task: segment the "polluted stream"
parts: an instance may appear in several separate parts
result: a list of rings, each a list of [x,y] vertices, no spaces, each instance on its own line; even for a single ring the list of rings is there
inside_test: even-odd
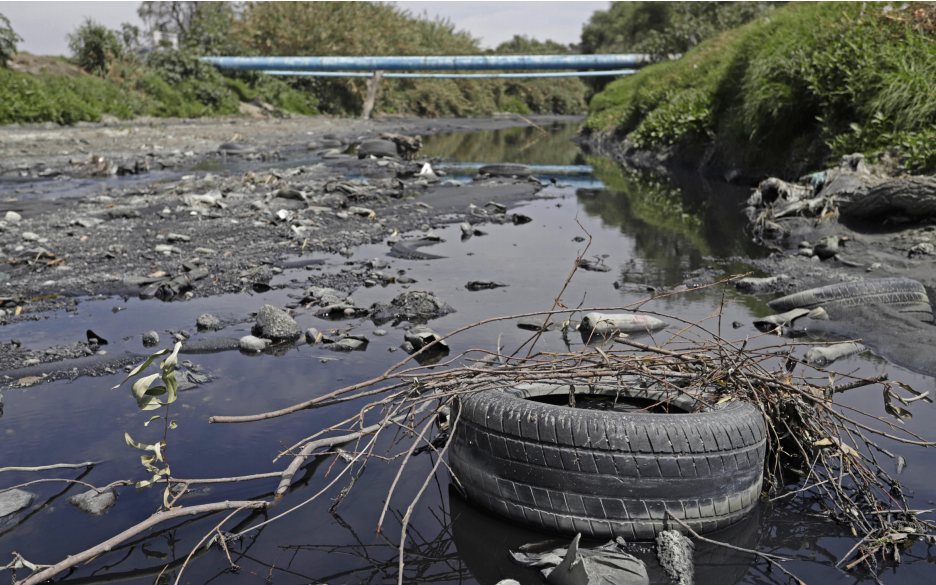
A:
[[[440,335],[491,317],[549,310],[560,293],[563,307],[620,307],[661,295],[642,307],[692,322],[714,316],[724,300],[720,328],[729,341],[761,335],[752,322],[771,314],[768,295],[745,295],[724,284],[670,295],[673,286],[688,290],[753,270],[743,260],[765,255],[752,241],[740,209],[750,190],[690,175],[652,177],[582,153],[573,142],[575,124],[557,124],[542,130],[532,127],[426,136],[423,154],[444,158],[445,180],[470,181],[477,164],[507,162],[541,165],[549,171],[536,176],[548,185],[528,200],[510,202],[510,211],[532,219],[523,225],[484,223],[466,238],[458,223],[435,222],[430,232],[441,241],[418,249],[440,258],[410,260],[392,256],[388,242],[357,246],[350,255],[314,255],[322,263],[282,270],[264,293],[254,290],[170,303],[117,296],[81,298],[77,312],[56,311],[37,321],[23,321],[0,328],[0,340],[16,339],[34,350],[85,339],[87,329],[109,341],[102,349],[112,355],[148,353],[171,346],[171,332],[185,331],[193,339],[246,336],[261,305],[295,306],[310,275],[340,273],[361,260],[378,259],[384,273],[404,274],[416,283],[365,286],[351,292],[358,308],[386,301],[407,290],[432,291],[456,310],[427,324]],[[377,324],[360,318],[328,321],[299,306],[295,318],[301,329],[347,327],[368,338],[365,351],[331,352],[321,344],[299,344],[280,352],[248,355],[235,351],[180,355],[201,382],[180,392],[169,413],[179,426],[170,432],[165,456],[175,478],[211,478],[280,472],[286,463],[272,459],[295,442],[359,413],[360,400],[245,424],[209,424],[208,417],[274,411],[373,378],[402,360],[406,322]],[[397,466],[373,458],[351,491],[334,507],[348,477],[328,487],[347,463],[334,455],[309,458],[283,498],[272,499],[278,479],[191,486],[176,504],[191,506],[226,500],[268,499],[276,503],[262,513],[239,512],[223,529],[233,534],[293,508],[321,491],[316,499],[228,544],[231,559],[240,569],[232,573],[224,551],[216,545],[185,566],[184,582],[397,583],[401,522],[437,459],[427,450],[410,460],[392,498],[380,534],[375,529]],[[147,444],[162,439],[162,421],[144,427],[151,414],[139,411],[119,373],[4,389],[0,427],[2,467],[97,461],[93,469],[44,471],[42,479],[75,479],[97,486],[145,475],[137,451],[126,445],[124,432]],[[543,583],[538,571],[512,563],[508,551],[556,537],[501,519],[463,500],[444,467],[427,484],[409,519],[403,583],[494,583],[509,577],[524,583]],[[794,558],[783,566],[807,583],[931,583],[935,559],[925,542],[906,542],[900,567],[884,563],[877,576],[833,567],[857,542],[847,525],[834,523],[809,494],[792,494],[774,501],[763,499],[743,522],[709,536],[717,541]],[[47,482],[23,488],[37,495],[27,508],[0,520],[0,562],[7,562],[14,551],[36,564],[52,564],[103,541],[151,516],[160,505],[161,489],[120,488],[115,505],[99,516],[85,514],[66,500],[88,489],[78,484]],[[169,583],[201,539],[230,512],[203,518],[182,518],[149,529],[55,578],[66,583]],[[751,555],[699,542],[695,549],[696,584],[787,583],[789,578]],[[907,464],[889,472],[913,492],[909,503],[916,509],[936,508],[934,451],[885,441]],[[451,356],[472,348],[513,351],[534,335],[511,320],[485,324],[448,339]],[[932,378],[912,372],[868,352],[841,359],[828,369],[864,377],[884,374],[921,392],[934,391]],[[843,394],[841,403],[879,417],[887,417],[880,391],[871,386]],[[936,440],[932,403],[915,401],[905,427],[927,441]],[[583,339],[549,330],[536,342],[538,352],[582,350]],[[667,583],[649,544],[637,544],[653,583]],[[390,434],[374,452],[387,456],[408,448],[411,439]],[[218,316],[225,326],[216,332],[198,332],[194,323],[203,312]],[[3,472],[4,487],[37,480],[36,473]],[[153,329],[162,339],[157,348],[143,348],[140,335]],[[661,344],[674,330],[672,326],[641,341]],[[507,285],[478,291],[465,286],[475,280]],[[580,268],[562,290],[582,251],[590,269]],[[403,243],[428,235],[418,230],[398,235]],[[288,159],[275,163],[282,169],[297,163]]]

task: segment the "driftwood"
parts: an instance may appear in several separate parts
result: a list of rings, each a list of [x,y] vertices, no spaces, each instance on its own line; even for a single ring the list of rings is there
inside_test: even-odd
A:
[[[936,216],[936,177],[924,176],[909,176],[886,180],[868,188],[866,192],[859,191],[841,202],[839,208],[842,215],[848,217],[872,219],[897,215],[920,219]]]
[[[115,546],[144,531],[165,521],[189,515],[195,515],[223,510],[238,509],[261,509],[266,507],[270,504],[265,501],[225,501],[160,512],[104,542],[82,552],[68,557],[62,561],[15,584],[18,585],[36,585],[51,578],[69,568],[109,551]]]

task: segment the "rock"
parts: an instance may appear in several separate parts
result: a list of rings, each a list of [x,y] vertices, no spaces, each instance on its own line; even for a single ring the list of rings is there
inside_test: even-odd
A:
[[[469,235],[467,236],[473,235],[473,231],[474,231],[471,225],[467,222],[463,222],[460,224],[460,228],[464,235]]]
[[[169,233],[166,235],[166,239],[169,243],[176,241],[189,242],[191,238],[186,235],[173,233]]]
[[[293,318],[283,311],[269,304],[262,306],[257,316],[257,321],[252,330],[253,334],[262,338],[276,341],[283,340],[287,340],[294,341],[300,338],[302,333],[298,325]]]
[[[100,493],[94,490],[90,490],[81,494],[68,498],[68,503],[74,505],[84,512],[95,515],[100,515],[108,509],[113,506],[117,499],[117,495],[114,489],[111,488]]]
[[[416,350],[421,349],[431,343],[436,342],[432,349],[440,351],[448,351],[448,344],[444,341],[440,341],[440,336],[426,326],[416,326],[407,331],[404,336],[406,341]]]
[[[927,256],[936,254],[936,247],[933,243],[927,242],[922,242],[915,245],[909,250],[908,257],[912,258],[916,256]]]
[[[27,232],[29,231],[21,233],[21,238],[26,241],[37,241],[41,238],[39,235],[33,232]]]
[[[765,291],[790,278],[785,274],[781,274],[763,278],[753,277],[746,277],[737,280],[733,282],[738,290],[748,293],[755,293]]]
[[[320,333],[317,329],[313,328],[308,328],[305,333],[305,338],[308,344],[312,344],[316,343],[319,339]]]
[[[29,506],[37,495],[20,489],[14,489],[0,493],[0,519],[19,511]]]
[[[223,328],[223,325],[220,320],[216,316],[206,313],[199,316],[196,322],[198,330],[203,331],[215,331]]]
[[[465,288],[470,291],[478,291],[482,290],[498,288],[503,287],[507,287],[508,285],[504,283],[495,282],[491,281],[471,281],[466,284]]]
[[[657,556],[662,567],[673,585],[693,585],[694,580],[693,545],[691,541],[677,531],[671,530],[664,530],[656,537]]]
[[[252,335],[248,335],[241,338],[238,343],[238,347],[241,351],[248,352],[261,352],[266,349],[266,344],[264,340]]]
[[[397,296],[389,303],[374,303],[370,308],[371,317],[375,323],[379,325],[385,322],[395,319],[405,319],[415,321],[422,321],[443,316],[455,312],[453,308],[430,292],[420,291],[407,291]]]
[[[17,225],[22,221],[22,216],[18,213],[14,211],[7,211],[4,217],[4,219],[8,224],[13,225]]]
[[[519,319],[517,325],[519,328],[533,331],[538,331],[543,328],[547,318],[546,316],[527,316]],[[556,330],[560,324],[556,322],[555,318],[552,318],[547,326],[546,331]]]
[[[611,272],[611,267],[604,264],[603,259],[582,259],[579,263],[579,267],[587,271],[602,272]]]
[[[376,329],[378,330],[373,331],[373,335],[378,336],[385,336],[389,333],[385,330],[381,329]]]
[[[194,253],[199,255],[210,256],[217,254],[216,250],[208,248],[199,247],[194,250]]]
[[[352,334],[344,334],[331,338],[323,338],[324,348],[334,351],[362,351],[366,350],[369,341],[364,335]]]
[[[358,149],[357,156],[361,159],[371,156],[379,158],[388,157],[394,157],[398,155],[397,146],[394,142],[387,140],[382,140],[378,139],[362,142]]]

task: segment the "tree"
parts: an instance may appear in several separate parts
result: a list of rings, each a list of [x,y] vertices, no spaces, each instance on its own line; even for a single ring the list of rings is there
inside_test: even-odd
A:
[[[583,29],[581,47],[582,53],[648,53],[659,56],[676,53],[684,53],[704,40],[760,17],[782,2],[759,2],[739,1],[717,2],[613,2],[609,10],[595,12]]]
[[[176,33],[181,36],[188,31],[197,8],[198,2],[177,1],[143,1],[138,9],[138,14],[150,32],[155,30]]]
[[[613,2],[608,11],[595,11],[583,29],[581,39],[581,51],[586,54],[605,53],[624,53],[635,52],[651,31],[662,31],[670,22],[673,3],[669,2],[637,1],[639,2]]]
[[[23,40],[12,28],[8,19],[2,14],[0,14],[0,67],[6,67],[8,62],[12,59],[13,55],[17,53],[17,43]]]
[[[124,58],[126,53],[124,42],[116,32],[109,29],[105,26],[87,18],[82,26],[73,33],[68,34],[69,46],[79,65],[90,73],[102,76],[106,75],[115,62]]]
[[[494,51],[497,54],[530,54],[534,55],[539,54],[567,54],[570,52],[569,47],[560,43],[550,40],[542,41],[522,35],[515,35],[511,40],[499,44]]]

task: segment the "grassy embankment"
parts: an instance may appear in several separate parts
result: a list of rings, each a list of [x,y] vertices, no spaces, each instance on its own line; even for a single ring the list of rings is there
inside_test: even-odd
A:
[[[615,81],[591,100],[588,129],[621,141],[626,137],[639,149],[673,148],[686,153],[706,153],[708,164],[762,168],[796,173],[822,165],[843,154],[861,151],[874,160],[884,160],[911,171],[936,171],[936,7],[915,3],[901,10],[884,3],[822,3],[795,3],[774,11],[768,19],[760,19],[703,42],[677,61],[657,63],[636,75]]]
[[[322,113],[351,116],[360,113],[365,93],[365,80],[358,78],[276,78],[254,73],[223,74],[196,60],[199,54],[282,55],[482,55],[478,40],[445,21],[415,17],[388,4],[364,2],[356,3],[250,3],[243,12],[208,10],[212,18],[227,19],[218,35],[224,39],[223,46],[201,45],[193,35],[189,43],[183,35],[183,51],[159,51],[141,60],[127,51],[128,58],[114,60],[98,75],[35,74],[0,68],[0,124],[50,122],[70,124],[80,121],[99,121],[104,113],[126,119],[142,115],[166,117],[192,117],[237,114],[241,101],[261,100],[285,111],[306,114]],[[376,111],[393,114],[432,116],[479,116],[501,111],[521,113],[584,113],[587,88],[576,78],[552,80],[387,79],[381,85]],[[564,46],[518,37],[495,50],[507,54],[565,52]]]

